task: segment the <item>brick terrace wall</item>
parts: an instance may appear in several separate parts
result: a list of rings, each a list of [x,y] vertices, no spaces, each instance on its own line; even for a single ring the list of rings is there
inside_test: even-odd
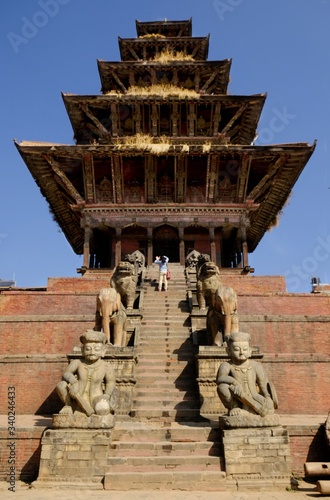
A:
[[[329,462],[329,452],[326,445],[324,425],[319,426],[311,425],[307,427],[305,426],[293,425],[288,427],[290,439],[290,451],[292,464],[291,465],[293,474],[297,477],[304,477],[304,463],[309,462]]]
[[[289,414],[310,413],[327,414],[329,409],[325,380],[328,380],[330,367],[330,336],[328,332],[330,317],[330,296],[319,294],[289,294],[285,292],[285,281],[283,277],[260,277],[225,274],[222,281],[227,280],[238,292],[238,308],[241,329],[250,333],[253,345],[258,346],[263,355],[265,369],[276,387],[280,403],[280,412]],[[66,357],[79,342],[79,337],[83,331],[94,326],[97,294],[101,287],[108,286],[109,276],[86,276],[79,278],[49,278],[47,291],[8,291],[0,293],[0,366],[2,379],[11,385],[15,385],[21,393],[17,411],[24,413],[52,413],[57,397],[53,392],[67,361]],[[3,410],[2,405],[0,397],[0,414]],[[306,399],[313,403],[306,404]]]
[[[20,480],[28,482],[34,481],[38,475],[41,447],[41,436],[45,427],[37,426],[39,427],[26,429],[26,428],[17,429],[15,443],[15,471],[16,480]],[[9,452],[9,448],[8,446],[13,440],[9,438],[7,429],[0,428],[0,481],[8,481],[9,479],[10,465],[8,464]]]
[[[100,288],[109,285],[109,276],[86,276],[79,278],[49,278],[47,291],[8,291],[0,293],[0,367],[2,383],[0,387],[0,414],[7,414],[7,387],[15,385],[17,413],[47,415],[58,411],[61,405],[54,389],[67,363],[67,355],[77,343],[81,332],[94,327],[96,296]],[[264,356],[262,360],[266,371],[276,387],[279,399],[279,412],[285,414],[327,414],[329,410],[329,400],[325,381],[329,380],[330,367],[329,363],[330,341],[329,329],[330,315],[330,296],[319,294],[286,294],[284,277],[262,277],[232,275],[228,273],[222,276],[223,283],[233,286],[238,294],[238,307],[241,329],[251,334],[253,344],[259,347]],[[293,472],[303,476],[303,462],[327,459],[321,428],[316,426],[289,428]],[[17,470],[23,480],[34,480],[38,470],[41,429],[19,430],[17,447],[19,451]],[[0,432],[1,462],[1,479],[5,479],[7,462],[3,458],[6,451],[7,430],[3,428]]]

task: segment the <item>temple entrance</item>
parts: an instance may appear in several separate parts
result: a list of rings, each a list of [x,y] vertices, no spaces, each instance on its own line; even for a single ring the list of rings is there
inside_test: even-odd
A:
[[[155,229],[153,235],[153,261],[157,255],[158,256],[165,255],[169,257],[170,262],[180,262],[179,245],[179,238],[178,231],[173,227],[168,225],[164,225]]]

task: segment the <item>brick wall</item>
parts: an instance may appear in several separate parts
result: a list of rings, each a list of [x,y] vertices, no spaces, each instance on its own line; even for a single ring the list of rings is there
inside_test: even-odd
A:
[[[41,439],[42,433],[45,428],[44,426],[38,426],[35,428],[32,427],[28,429],[22,428],[16,430],[14,455],[15,453],[15,461],[14,465],[15,469],[15,475],[16,481],[19,480],[30,482],[34,481],[38,475],[41,447]],[[8,437],[8,432],[6,428],[0,428],[0,481],[9,481],[10,464],[8,464],[9,454],[10,449],[8,445],[14,441]]]

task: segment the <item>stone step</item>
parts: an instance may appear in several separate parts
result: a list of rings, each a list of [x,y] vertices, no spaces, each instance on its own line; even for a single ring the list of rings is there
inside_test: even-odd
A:
[[[177,403],[177,408],[169,407],[160,407],[156,408],[152,407],[135,407],[134,404],[130,414],[132,418],[150,421],[150,420],[169,419],[175,421],[183,420],[185,421],[189,421],[193,419],[198,419],[200,416],[200,408],[196,403],[196,407],[191,408],[187,408],[185,403]]]
[[[146,356],[139,356],[139,366],[152,367],[158,367],[163,370],[169,367],[181,367],[186,366],[187,362],[194,363],[191,359],[191,355],[187,354],[186,359],[179,359],[181,360],[171,358],[164,355],[159,354],[158,356],[153,356],[151,359]]]
[[[124,484],[129,484],[129,490],[172,490],[195,491],[226,491],[226,485],[225,472],[221,471],[170,471],[162,472],[154,472],[150,471],[144,472],[110,472],[105,475],[104,482],[104,490],[122,490]]]
[[[132,418],[126,422],[118,420],[112,432],[112,439],[115,443],[119,441],[124,443],[139,442],[147,443],[154,442],[167,442],[168,444],[179,443],[212,442],[220,442],[220,431],[218,427],[218,422],[213,421],[205,423],[205,420],[198,419],[195,421],[187,421],[182,424],[177,422],[166,422],[161,418],[156,422],[138,421]]]
[[[157,397],[159,401],[162,396],[166,398],[169,397],[180,397],[183,401],[185,397],[186,398],[193,398],[198,399],[198,391],[193,389],[183,390],[175,389],[174,385],[172,389],[157,388],[159,389],[148,388],[150,389],[144,388],[136,391],[136,397],[142,397],[140,398],[148,397],[155,398]]]
[[[196,376],[195,364],[193,360],[186,360],[173,362],[168,359],[164,358],[161,360],[157,358],[157,363],[148,362],[143,359],[139,360],[137,367],[137,370],[140,376],[145,374],[141,372],[143,366],[149,372],[153,371],[154,372],[158,370],[163,371],[167,370],[166,373],[168,373],[170,367],[173,373],[175,372],[176,376],[184,370],[185,370],[185,374],[189,369],[189,375],[192,376]],[[188,376],[187,372],[186,377]]]
[[[151,328],[142,327],[139,333],[139,339],[143,339],[144,342],[148,341],[149,343],[152,342],[158,343],[162,341],[175,341],[178,343],[177,347],[180,347],[184,340],[188,345],[188,340],[192,347],[193,345],[192,341],[190,337],[190,331],[188,331],[187,327],[183,327],[172,329],[168,327],[155,326]]]
[[[149,456],[159,456],[165,453],[168,454],[172,453],[176,456],[183,456],[190,455],[195,453],[204,457],[205,455],[210,456],[222,457],[222,443],[220,442],[201,441],[195,442],[173,442],[163,441],[149,442],[131,441],[127,442],[123,441],[112,441],[110,445],[109,454],[112,456]]]
[[[142,396],[140,395],[133,400],[133,408],[150,407],[156,408],[175,407],[179,403],[183,403],[186,407],[190,407],[194,408],[199,407],[199,398],[196,394],[188,396],[188,395],[184,396],[180,395],[175,396],[175,395],[167,393],[162,396],[150,396],[152,395]]]
[[[185,391],[188,390],[194,390],[195,386],[195,381],[190,382],[191,379],[182,379],[178,381],[167,377],[157,377],[156,380],[154,375],[143,378],[142,384],[140,378],[139,378],[135,391],[142,390],[146,390],[150,388],[153,389],[166,390],[170,390],[174,387],[179,390]]]
[[[184,456],[171,454],[164,454],[160,456],[125,456],[108,457],[108,466],[110,466],[112,472],[140,472],[155,471],[158,469],[160,472],[167,469],[185,471],[205,471],[210,470],[217,471],[221,471],[221,462],[220,457],[214,456],[193,454]]]

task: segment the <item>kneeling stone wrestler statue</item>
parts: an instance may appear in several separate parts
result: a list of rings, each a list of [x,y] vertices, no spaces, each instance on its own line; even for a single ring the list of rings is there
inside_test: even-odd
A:
[[[231,361],[221,363],[216,377],[217,393],[223,404],[228,410],[228,415],[234,417],[239,416],[258,415],[262,417],[273,413],[277,406],[277,400],[274,388],[269,382],[266,374],[261,363],[249,359],[252,351],[250,345],[250,335],[247,333],[239,332],[230,334],[227,339],[227,352]]]
[[[72,415],[76,412],[84,413],[88,417],[94,414],[103,416],[114,414],[116,401],[116,379],[113,367],[108,363],[102,359],[106,349],[106,335],[102,332],[91,330],[87,330],[80,338],[82,345],[82,359],[76,359],[71,362],[63,373],[62,380],[56,387],[58,394],[64,405],[59,414]]]

